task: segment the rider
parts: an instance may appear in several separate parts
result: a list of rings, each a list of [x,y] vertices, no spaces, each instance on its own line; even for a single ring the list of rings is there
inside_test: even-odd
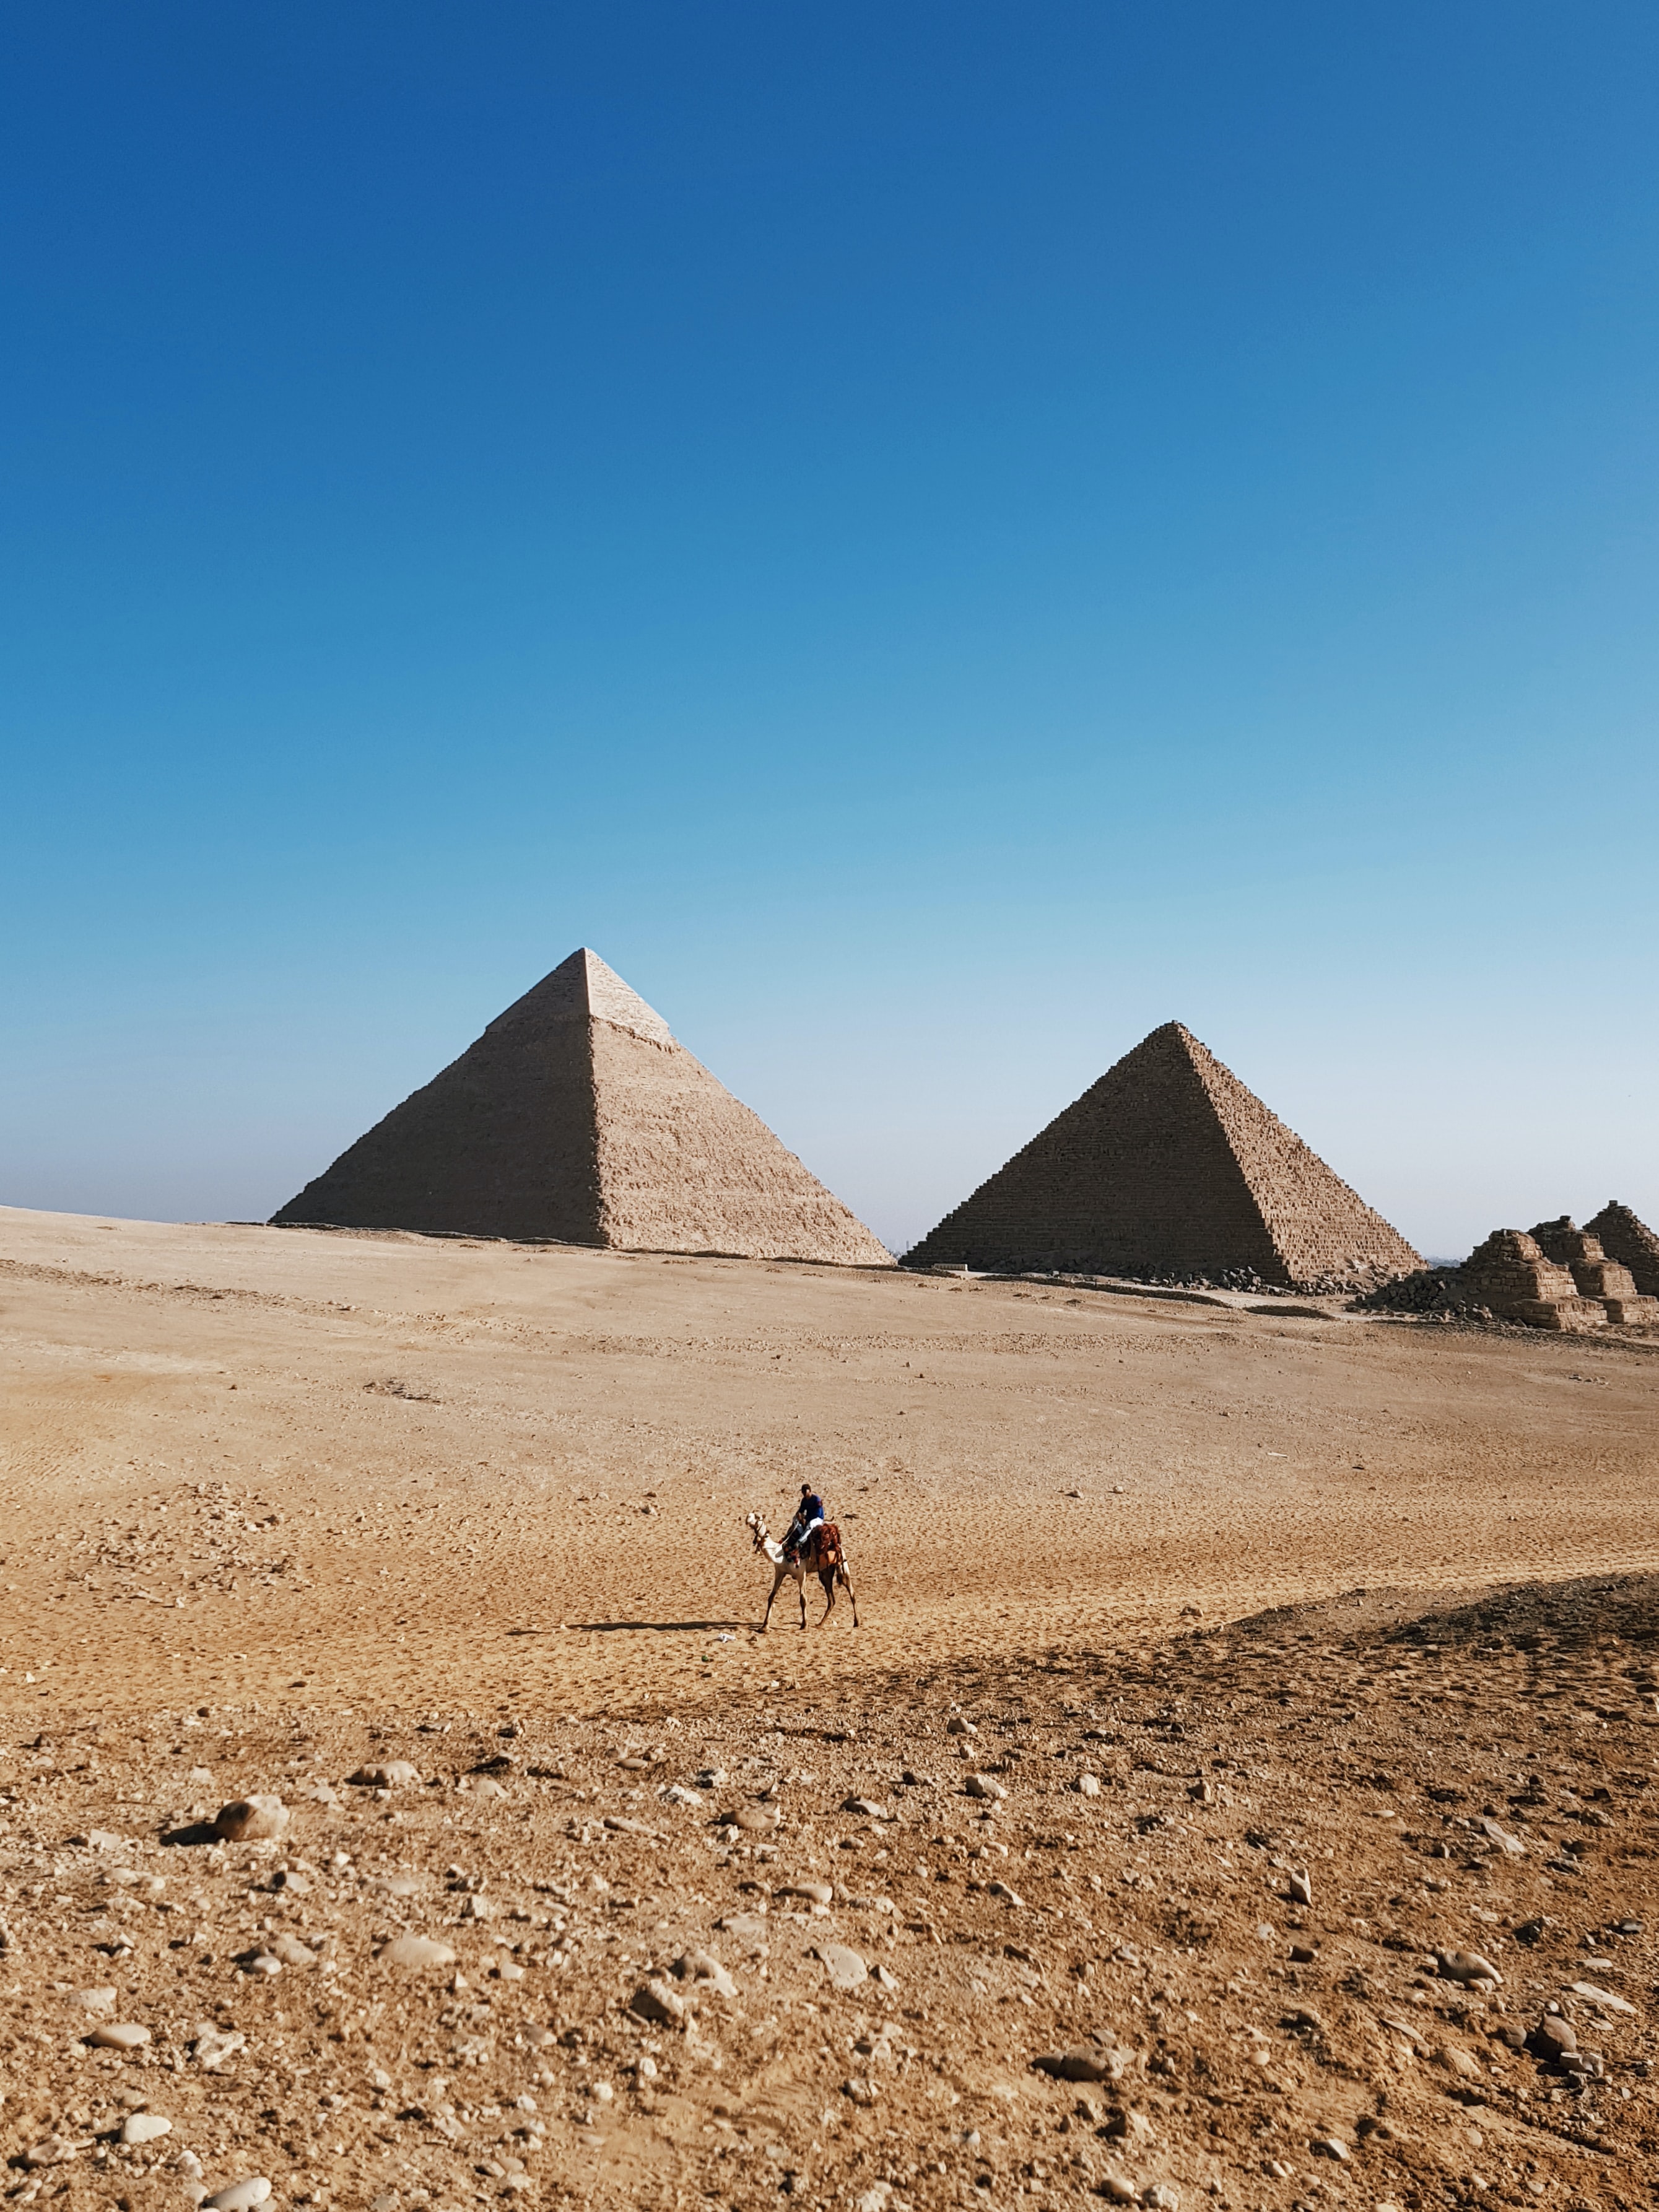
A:
[[[814,1528],[823,1524],[826,1517],[823,1502],[809,1484],[802,1484],[799,1507],[783,1538],[783,1547],[786,1557],[792,1559],[796,1557],[802,1544]]]

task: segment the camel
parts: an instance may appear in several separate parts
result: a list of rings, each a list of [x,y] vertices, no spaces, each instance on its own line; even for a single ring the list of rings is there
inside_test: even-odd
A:
[[[836,1583],[846,1588],[852,1605],[854,1628],[859,1625],[855,1599],[837,1528],[830,1522],[812,1532],[794,1560],[787,1558],[781,1544],[770,1534],[763,1519],[755,1512],[746,1515],[746,1525],[750,1528],[754,1551],[763,1553],[775,1570],[775,1578],[760,1632],[766,1633],[773,1603],[783,1582],[793,1575],[799,1597],[802,1630],[807,1626],[804,1585],[806,1572],[816,1572],[825,1595],[825,1610],[817,1626],[822,1626],[835,1605]]]

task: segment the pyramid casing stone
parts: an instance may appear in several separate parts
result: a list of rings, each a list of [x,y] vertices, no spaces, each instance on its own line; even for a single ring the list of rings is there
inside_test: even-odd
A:
[[[661,1018],[592,951],[580,949],[497,1018],[466,1052],[383,1119],[271,1218],[276,1225],[323,1225],[562,1242],[605,1247],[889,1266],[891,1255],[760,1121],[678,1042]]]

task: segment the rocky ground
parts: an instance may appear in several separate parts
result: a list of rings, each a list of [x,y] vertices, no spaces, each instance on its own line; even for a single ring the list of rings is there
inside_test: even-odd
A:
[[[777,1685],[740,1701],[582,1719],[507,1700],[495,1711],[122,1710],[65,1714],[8,1748],[3,1765],[3,2131],[10,2199],[171,2211],[252,2179],[283,2203],[391,2211],[523,2197],[599,2205],[762,2205],[782,2197],[863,2212],[1108,2200],[1225,2208],[1648,2204],[1659,2159],[1654,1869],[1659,1863],[1659,1583],[1629,1579],[1510,1592],[1439,1613],[1376,1592],[1116,1651],[929,1671],[855,1700]],[[223,1841],[206,1817],[249,1795],[281,1798],[287,1819],[274,1840]]]
[[[1024,2212],[1111,2200],[1261,2211],[1650,2204],[1658,2166],[1654,2057],[1659,1364],[1652,1346],[1480,1332],[1213,1292],[1204,1299],[691,1259],[0,1213],[0,2189],[58,2209],[440,2212],[519,2200],[681,2212],[796,2199],[827,2212]],[[755,1632],[769,1582],[743,1516],[783,1519],[803,1480],[826,1490],[849,1544],[862,1623]],[[270,1796],[286,1817],[263,1839],[221,1808]]]

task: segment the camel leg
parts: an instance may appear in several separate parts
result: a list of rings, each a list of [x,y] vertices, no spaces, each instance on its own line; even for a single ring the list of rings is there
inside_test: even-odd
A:
[[[773,1604],[784,1577],[784,1571],[779,1570],[775,1574],[775,1581],[768,1599],[761,1630],[762,1635],[766,1632]]]
[[[852,1607],[854,1625],[855,1628],[859,1626],[856,1601],[852,1583],[843,1566],[839,1571],[839,1577],[843,1586],[847,1588]]]
[[[818,1577],[825,1596],[825,1609],[817,1626],[822,1627],[827,1620],[835,1603],[835,1570],[820,1571]]]
[[[805,1577],[804,1572],[798,1570],[796,1573],[797,1588],[800,1610],[800,1627],[804,1632],[807,1626],[807,1619],[804,1589]]]

